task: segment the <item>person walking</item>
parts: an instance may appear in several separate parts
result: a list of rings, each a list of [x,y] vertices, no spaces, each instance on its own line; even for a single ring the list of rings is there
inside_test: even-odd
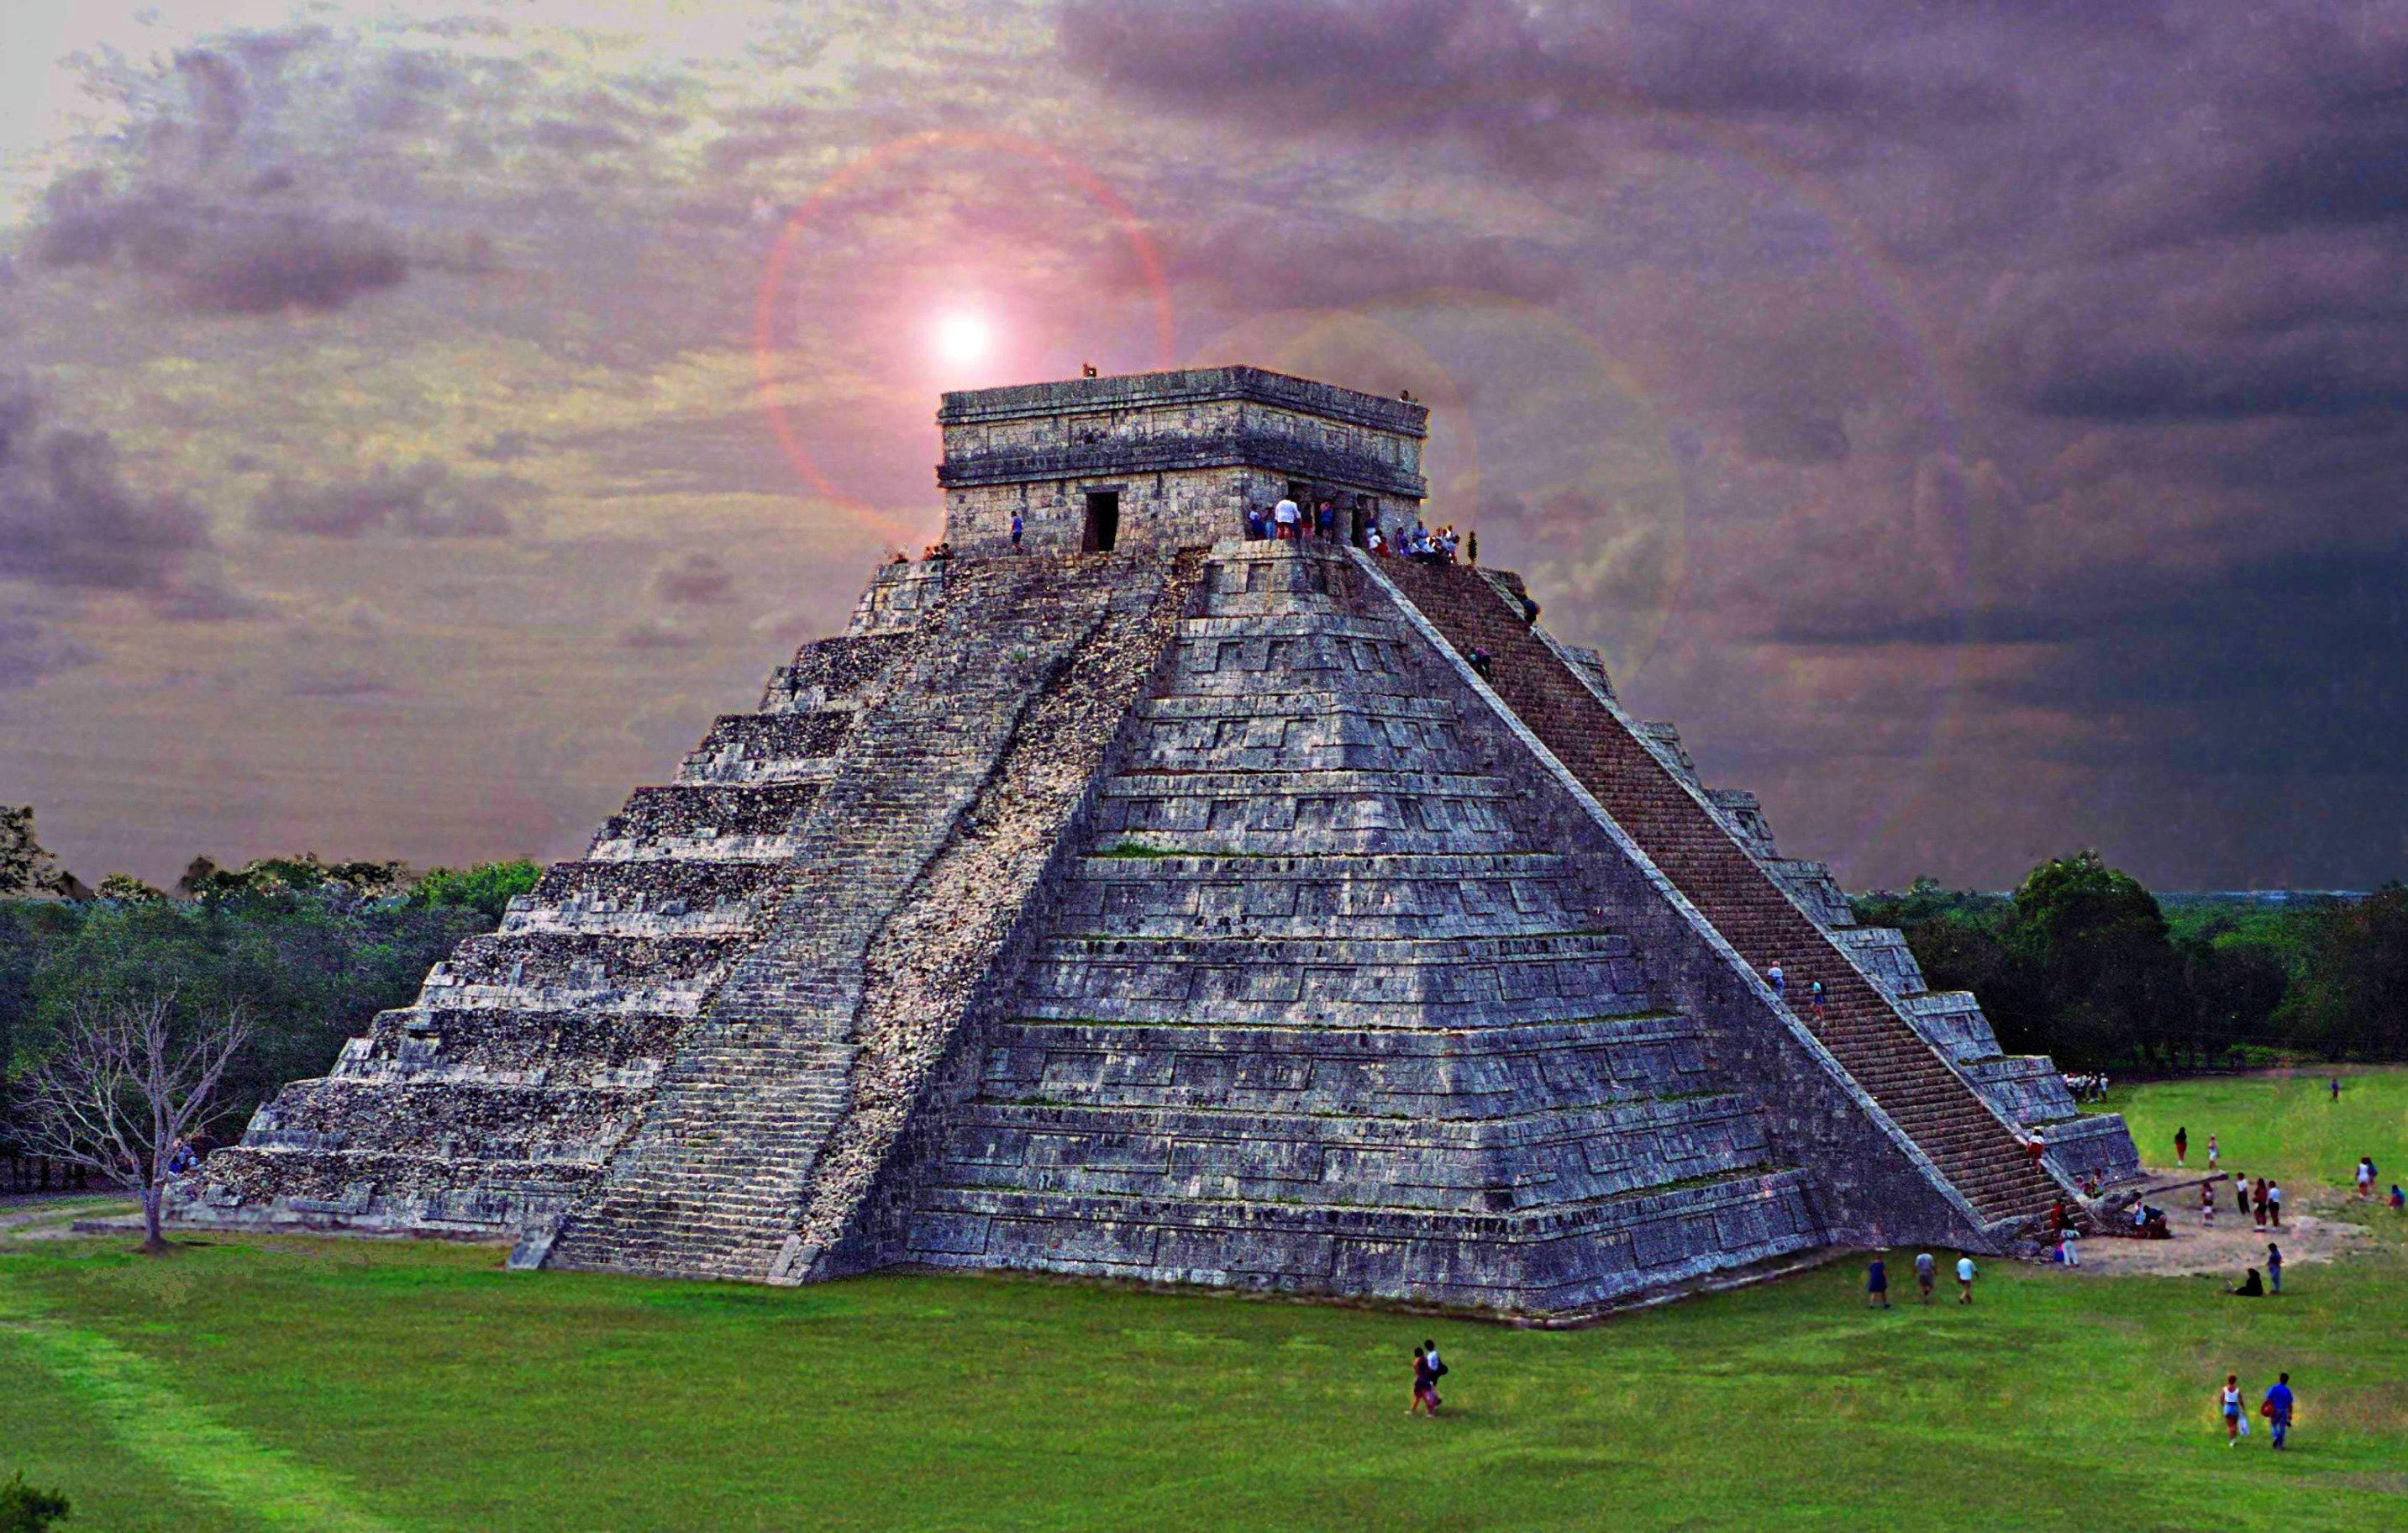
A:
[[[2295,1406],[2295,1398],[2287,1381],[2287,1371],[2278,1375],[2278,1383],[2269,1389],[2259,1410],[2269,1422],[2272,1450],[2286,1449]]]
[[[1936,1263],[1934,1257],[1928,1251],[1918,1253],[1914,1259],[1914,1266],[1920,1294],[1920,1302],[1928,1305],[1931,1301],[1936,1277]]]
[[[1425,1413],[1433,1418],[1440,1403],[1435,1387],[1435,1378],[1431,1371],[1425,1348],[1416,1346],[1413,1352],[1413,1382],[1412,1402],[1409,1406],[1409,1414]]]
[[[1887,1295],[1888,1283],[1885,1260],[1876,1252],[1869,1264],[1867,1280],[1868,1308],[1875,1305],[1885,1309],[1891,1308]]]
[[[2186,1127],[2178,1126],[2174,1135],[2173,1143],[2176,1150],[2177,1164],[2179,1169],[2186,1164],[2187,1135]]]
[[[2219,1398],[2220,1410],[2228,1434],[2228,1447],[2236,1446],[2243,1426],[2242,1409],[2243,1392],[2238,1384],[2237,1374],[2229,1374]]]
[[[1438,1345],[1434,1340],[1426,1338],[1423,1346],[1429,1368],[1434,1400],[1438,1381],[1443,1378],[1449,1371],[1446,1365],[1441,1361]]]
[[[1958,1302],[1963,1305],[1972,1304],[1972,1288],[1976,1274],[1975,1265],[1970,1255],[1960,1255],[1956,1267],[1956,1277],[1960,1290]]]
[[[1813,1012],[1819,1018],[1823,1011],[1826,999],[1826,988],[1823,981],[1818,978],[1810,982],[1809,998]]]
[[[2342,1089],[2339,1078],[2336,1074],[2329,1079],[2329,1101],[2336,1105]]]
[[[2277,1296],[2282,1293],[2282,1273],[2284,1259],[2278,1245],[2270,1242],[2267,1247],[2266,1269],[2271,1292]]]
[[[2269,1179],[2265,1192],[2263,1201],[2267,1213],[2269,1227],[2281,1228],[2282,1193],[2277,1179]]]
[[[2200,1208],[2203,1224],[2212,1227],[2215,1213],[2213,1183],[2203,1181],[2200,1185]]]

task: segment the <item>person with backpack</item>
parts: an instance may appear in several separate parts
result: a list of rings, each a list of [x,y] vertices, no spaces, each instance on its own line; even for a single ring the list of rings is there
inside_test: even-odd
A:
[[[1425,1338],[1424,1348],[1431,1377],[1434,1401],[1436,1396],[1437,1382],[1448,1373],[1449,1369],[1440,1357],[1438,1344],[1433,1340]]]

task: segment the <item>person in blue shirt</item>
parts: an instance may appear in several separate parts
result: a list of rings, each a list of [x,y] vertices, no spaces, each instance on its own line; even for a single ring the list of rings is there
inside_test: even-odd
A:
[[[2275,1295],[2282,1293],[2282,1272],[2284,1258],[2275,1243],[2268,1243],[2266,1266],[2272,1291]]]
[[[1887,1296],[1887,1279],[1885,1262],[1878,1254],[1870,1259],[1868,1270],[1867,1287],[1869,1308],[1876,1303],[1882,1308],[1890,1308]]]
[[[2294,1396],[2287,1382],[2287,1371],[2279,1375],[2278,1383],[2268,1390],[2261,1409],[2271,1425],[2272,1447],[2276,1450],[2285,1449],[2294,1409]]]

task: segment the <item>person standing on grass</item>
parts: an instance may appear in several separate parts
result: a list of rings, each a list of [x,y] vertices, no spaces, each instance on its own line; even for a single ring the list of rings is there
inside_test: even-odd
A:
[[[1445,1364],[1441,1361],[1438,1345],[1434,1340],[1426,1339],[1424,1344],[1425,1353],[1429,1367],[1433,1393],[1433,1402],[1436,1403],[1436,1391],[1438,1381],[1443,1378],[1449,1371]]]
[[[1887,1295],[1887,1277],[1885,1260],[1877,1253],[1870,1261],[1867,1279],[1868,1308],[1877,1304],[1882,1309],[1891,1308]]]
[[[2329,1101],[2337,1105],[2338,1098],[2341,1093],[2341,1083],[2337,1075],[2331,1077],[2329,1083]]]
[[[2356,1175],[2358,1196],[2362,1200],[2371,1198],[2376,1176],[2375,1164],[2371,1157],[2361,1157]]]
[[[2277,1179],[2269,1179],[2263,1200],[2267,1213],[2269,1227],[2281,1228],[2282,1193]]]
[[[2217,1167],[2219,1156],[2219,1147],[2217,1135],[2211,1133],[2207,1145],[2207,1168],[2213,1173]]]
[[[2236,1374],[2229,1374],[2219,1398],[2221,1413],[2228,1435],[2228,1447],[2236,1446],[2243,1427],[2242,1401],[2243,1396]]]
[[[2295,1406],[2294,1396],[2287,1383],[2287,1371],[2278,1375],[2278,1383],[2268,1390],[2260,1408],[2261,1413],[2269,1420],[2272,1449],[2285,1450]]]
[[[2237,1211],[2243,1216],[2251,1213],[2251,1202],[2249,1186],[2245,1178],[2236,1172],[2233,1177],[2233,1183],[2235,1188]],[[2262,1218],[2258,1222],[2262,1223]]]
[[[2408,1209],[2408,1195],[2404,1195],[2401,1187],[2395,1183],[2390,1189],[2387,1201],[2392,1211],[2399,1212]]]
[[[2186,1164],[2187,1135],[2186,1127],[2178,1126],[2174,1135],[2173,1143],[2176,1150],[2177,1165],[2179,1169]]]
[[[1970,1255],[1960,1255],[1956,1267],[1956,1277],[1960,1290],[1958,1302],[1963,1305],[1972,1304],[1972,1288],[1976,1274],[1974,1263]]]
[[[1424,1348],[1416,1347],[1413,1353],[1413,1377],[1412,1397],[1408,1415],[1426,1413],[1433,1418],[1439,1403],[1435,1389],[1435,1381]]]
[[[2267,1180],[2261,1177],[2255,1180],[2244,1199],[2247,1209],[2252,1215],[2254,1223],[2260,1228],[2266,1224],[2267,1213]]]
[[[2272,1293],[2278,1295],[2282,1293],[2282,1272],[2284,1258],[2277,1244],[2270,1242],[2267,1247],[2266,1269]]]
[[[1917,1253],[1914,1264],[1920,1294],[1920,1302],[1928,1305],[1931,1300],[1936,1276],[1936,1263],[1934,1257],[1928,1251]]]

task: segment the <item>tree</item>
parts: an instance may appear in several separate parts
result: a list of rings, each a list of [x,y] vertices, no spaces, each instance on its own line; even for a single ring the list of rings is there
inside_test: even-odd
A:
[[[69,1500],[56,1490],[45,1491],[26,1483],[21,1469],[7,1483],[0,1483],[0,1533],[43,1533],[53,1522],[67,1517],[71,1509]]]
[[[523,859],[509,861],[478,864],[463,869],[441,867],[430,869],[409,891],[411,904],[429,907],[456,906],[476,909],[497,921],[506,912],[509,899],[532,890],[541,875],[541,869],[529,861]]]
[[[2188,1000],[2166,920],[2154,896],[2132,876],[2107,866],[2097,852],[2086,850],[2037,866],[2015,891],[2007,937],[2009,949],[2032,971],[2051,1052],[2076,1068],[2163,1055],[2172,1040],[2187,1040]]]
[[[36,1152],[93,1170],[142,1199],[147,1252],[165,1250],[160,1221],[164,1190],[192,1138],[215,1120],[218,1087],[230,1063],[250,1040],[251,1025],[247,1009],[231,1005],[179,1025],[175,991],[164,988],[144,995],[73,1002],[62,1034],[49,1052],[26,1072],[20,1088],[29,1144]]]
[[[18,898],[34,895],[65,893],[73,880],[57,863],[53,856],[37,842],[34,810],[31,805],[14,806],[0,805],[0,898]]]
[[[115,872],[104,877],[96,892],[99,899],[122,902],[158,901],[165,898],[164,892],[134,875]]]
[[[2396,1058],[2408,1050],[2408,887],[2396,882],[2383,886],[2362,901],[2335,904],[2315,912],[2307,922],[2305,972],[2301,985],[2283,1007],[2294,1034],[2328,1057]]]

